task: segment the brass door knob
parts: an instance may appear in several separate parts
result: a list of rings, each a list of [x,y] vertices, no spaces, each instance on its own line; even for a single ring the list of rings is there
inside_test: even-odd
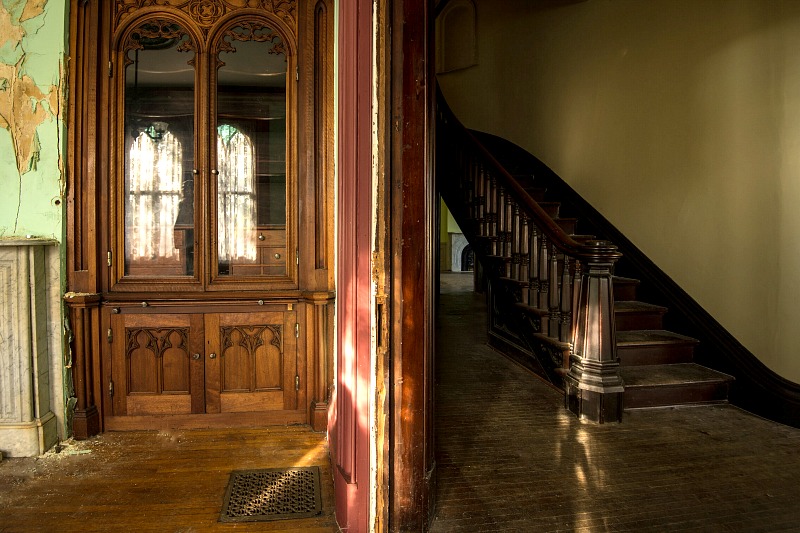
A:
[[[216,354],[214,353],[210,353],[209,356],[210,359],[214,359],[216,358]]]

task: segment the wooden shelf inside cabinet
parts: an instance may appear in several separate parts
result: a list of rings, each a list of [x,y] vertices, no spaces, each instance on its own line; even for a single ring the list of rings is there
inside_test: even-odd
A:
[[[286,232],[285,227],[261,227],[257,228],[256,262],[249,264],[235,264],[230,266],[230,274],[242,276],[269,276],[284,275],[286,271]]]

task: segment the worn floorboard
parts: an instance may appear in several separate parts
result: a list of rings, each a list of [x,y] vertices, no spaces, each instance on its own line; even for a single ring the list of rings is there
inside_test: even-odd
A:
[[[438,504],[432,532],[518,532],[691,531],[718,532],[800,531],[800,430],[764,420],[728,405],[626,412],[623,423],[601,426],[581,423],[563,408],[563,396],[517,365],[487,347],[483,297],[470,292],[471,276],[453,273],[442,275],[437,357],[436,428],[438,474]]]
[[[261,429],[110,432],[83,442],[69,444],[59,453],[51,452],[37,459],[5,459],[0,465],[0,533],[18,532],[202,532],[233,531],[250,532],[297,531],[325,533],[338,531],[333,514],[333,490],[326,436],[301,425]],[[320,517],[256,523],[217,523],[231,470],[288,467],[292,466],[319,466],[321,470],[323,513]]]
[[[748,532],[800,531],[800,431],[764,420],[727,405],[627,412],[622,424],[601,426],[582,424],[562,408],[562,396],[523,369],[488,348],[482,297],[469,292],[471,277],[453,274],[442,278],[436,399],[438,504],[432,532],[624,532],[659,531]],[[5,459],[0,465],[0,532],[116,532],[295,531],[320,532],[336,531],[328,450],[324,435],[301,426],[250,430],[199,430],[108,433],[36,459]],[[288,466],[321,466],[323,513],[319,518],[247,524],[221,524],[217,522],[231,470]]]

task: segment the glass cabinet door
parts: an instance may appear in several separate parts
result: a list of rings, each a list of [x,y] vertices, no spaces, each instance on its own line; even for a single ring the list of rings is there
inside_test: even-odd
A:
[[[286,102],[287,64],[286,50],[280,36],[269,27],[249,23],[234,26],[224,33],[220,42],[216,83],[216,122],[215,165],[211,172],[216,201],[212,206],[216,208],[216,275],[220,277],[256,276],[261,277],[285,276],[287,272]]]
[[[195,175],[194,150],[195,52],[189,36],[180,25],[171,21],[153,20],[141,24],[131,33],[125,47],[124,108],[124,208],[124,275],[138,277],[158,277],[193,276],[195,272]]]

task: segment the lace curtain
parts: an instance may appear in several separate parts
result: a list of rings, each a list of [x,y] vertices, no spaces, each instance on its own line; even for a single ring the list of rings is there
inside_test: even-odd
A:
[[[255,161],[252,142],[249,137],[230,125],[219,125],[218,130],[217,141],[218,181],[217,185],[218,211],[218,250],[220,262],[240,263],[245,262],[254,262],[256,258],[256,220]]]
[[[181,197],[182,183],[182,147],[178,139],[172,133],[167,132],[156,141],[143,131],[133,142],[129,154],[128,193],[126,215],[126,255],[130,261],[145,259],[172,258],[178,255],[174,242],[174,227]]]

